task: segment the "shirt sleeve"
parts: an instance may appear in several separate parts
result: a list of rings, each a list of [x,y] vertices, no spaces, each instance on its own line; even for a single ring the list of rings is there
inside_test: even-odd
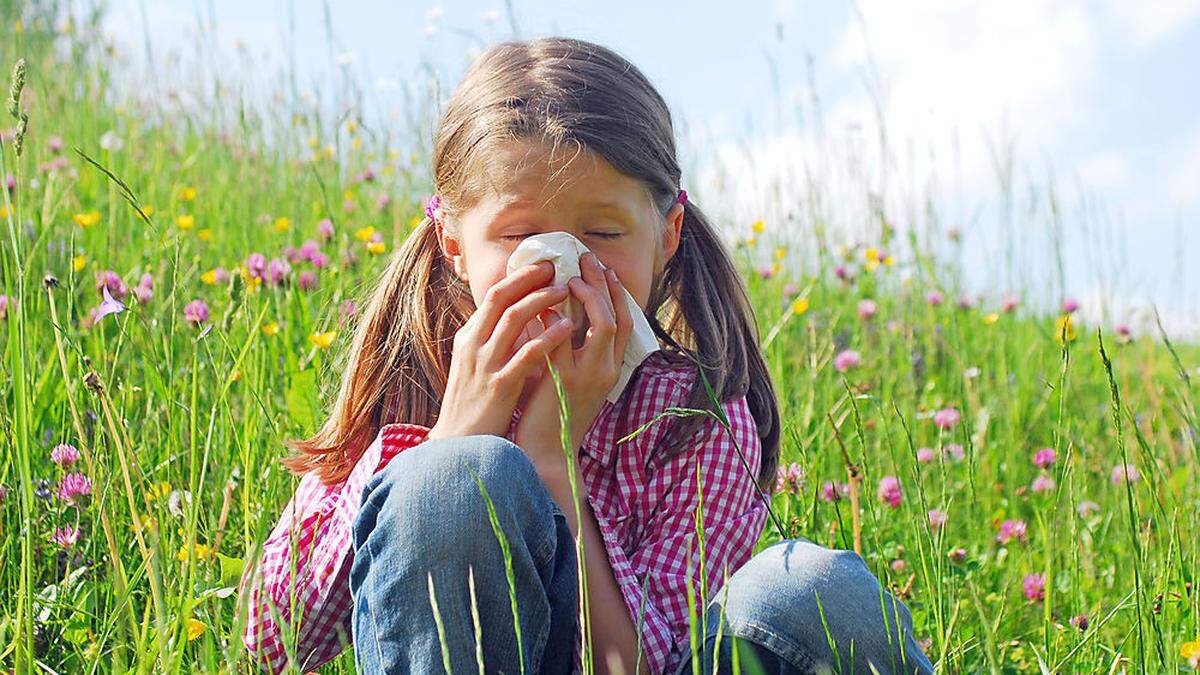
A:
[[[661,494],[659,503],[647,505],[650,515],[637,549],[624,553],[608,523],[599,523],[614,572],[642,643],[643,658],[655,673],[669,672],[690,649],[688,595],[694,600],[698,627],[704,615],[705,601],[716,597],[727,576],[749,560],[766,523],[767,511],[753,483],[761,462],[761,447],[755,423],[744,396],[723,404],[733,435],[713,418],[697,432],[695,449],[684,452],[660,468],[651,481],[667,483],[652,491]],[[701,598],[701,557],[696,545],[696,510],[703,496],[703,575],[707,582],[707,598]],[[665,395],[672,405],[682,405],[684,390],[676,385],[676,391]],[[647,439],[647,443],[655,443],[662,431]],[[699,644],[703,638],[697,627]]]
[[[259,667],[273,673],[285,671],[291,662],[302,671],[311,670],[337,656],[350,641],[351,598],[349,591],[349,576],[352,560],[352,530],[366,480],[395,454],[423,440],[428,431],[424,426],[398,424],[385,426],[343,483],[325,486],[314,472],[306,473],[263,546],[258,564],[244,571],[239,595],[247,604],[247,622],[242,634],[243,643]]]

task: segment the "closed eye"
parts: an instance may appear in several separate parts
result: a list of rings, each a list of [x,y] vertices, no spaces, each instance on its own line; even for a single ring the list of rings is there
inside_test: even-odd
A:
[[[598,237],[604,239],[614,239],[623,235],[620,233],[592,232],[594,233],[587,233],[586,236],[593,237]],[[502,235],[500,238],[504,240],[513,240],[522,239],[537,233],[522,233],[524,234],[508,235]]]

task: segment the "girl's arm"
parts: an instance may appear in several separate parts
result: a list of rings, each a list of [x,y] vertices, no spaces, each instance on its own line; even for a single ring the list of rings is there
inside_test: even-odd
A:
[[[362,489],[368,479],[397,453],[424,440],[429,430],[421,425],[393,424],[385,426],[366,450],[346,480],[336,485],[325,485],[311,472],[305,475],[265,543],[257,566],[248,566],[242,579],[239,597],[248,605],[248,619],[241,639],[257,664],[271,672],[282,672],[290,662],[304,672],[313,669],[338,655],[350,641],[351,596],[349,590],[349,575],[353,557],[352,526],[360,508]]]

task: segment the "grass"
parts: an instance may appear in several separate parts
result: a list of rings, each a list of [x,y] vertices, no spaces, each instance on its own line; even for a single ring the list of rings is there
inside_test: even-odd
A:
[[[3,64],[26,58],[25,86],[2,128],[27,124],[20,156],[9,133],[0,147],[0,174],[14,176],[14,190],[1,189],[0,292],[10,299],[0,323],[0,485],[0,665],[22,672],[241,671],[249,668],[241,646],[236,582],[297,482],[279,464],[285,438],[312,431],[330,398],[359,299],[420,217],[420,195],[428,191],[423,144],[368,124],[357,108],[332,115],[295,102],[250,109],[215,81],[216,106],[186,111],[112,87],[115,68],[88,16],[67,27],[44,18],[45,7],[0,0]],[[1200,350],[1159,333],[1124,339],[1111,327],[1074,324],[1066,341],[1057,315],[999,310],[997,296],[966,308],[926,301],[931,290],[955,299],[963,273],[952,242],[900,235],[884,213],[858,231],[871,245],[837,246],[818,211],[808,210],[795,221],[725,223],[741,234],[734,252],[744,267],[783,415],[783,467],[796,463],[804,478],[769,496],[773,512],[758,548],[790,536],[860,551],[874,574],[910,607],[927,653],[942,672],[1169,672],[1186,666],[1180,648],[1200,631],[1196,588],[1200,489],[1195,377]],[[255,250],[274,257],[308,239],[318,241],[330,264],[295,263],[285,285],[249,283],[235,270]],[[91,478],[92,494],[72,504],[53,495],[66,473],[48,455],[61,442],[77,447],[83,458],[69,470]],[[126,310],[92,322],[88,316],[101,300],[94,277],[108,269],[127,283]],[[903,497],[894,509],[874,493],[883,477],[899,477]],[[1026,522],[1026,535],[1001,544],[996,536],[1006,519]],[[184,318],[193,299],[205,302],[211,315],[197,327]],[[144,272],[153,278],[152,298],[141,304],[132,290]],[[945,407],[960,411],[960,423],[939,429],[932,416]],[[863,362],[840,373],[833,358],[850,348]],[[1057,460],[1043,469],[1031,460],[1042,447],[1054,448]],[[773,257],[783,231],[808,237]],[[1042,597],[1025,597],[1026,579],[1044,574]],[[347,652],[323,671],[351,672],[354,658]],[[1113,468],[1135,465],[1137,481],[1114,481]],[[62,527],[79,533],[69,548],[50,539]],[[300,273],[316,272],[316,288],[300,290]],[[234,271],[228,281],[208,284],[216,267]],[[948,515],[944,527],[930,528],[932,508]],[[328,219],[335,234],[321,241],[317,222]],[[863,300],[877,303],[873,317],[859,318]],[[853,281],[836,276],[838,266],[855,271]],[[676,408],[663,416],[702,413]],[[692,200],[705,208],[701,185]]]

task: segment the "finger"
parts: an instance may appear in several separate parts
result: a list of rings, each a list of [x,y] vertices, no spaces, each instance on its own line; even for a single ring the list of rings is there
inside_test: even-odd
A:
[[[534,264],[523,266],[513,271],[492,285],[486,292],[482,302],[476,311],[479,315],[473,330],[478,344],[486,342],[493,332],[505,309],[524,297],[528,296],[532,290],[551,284],[554,277],[554,265],[548,261],[541,261]]]
[[[544,364],[546,356],[570,336],[570,319],[562,318],[549,326],[545,331],[522,346],[499,372],[499,376],[510,381],[517,381],[526,377]]]
[[[615,363],[621,363],[632,331],[633,321],[630,308],[626,298],[626,293],[615,272],[610,268],[604,271],[608,281],[610,295],[614,300],[616,324],[616,332],[614,348],[614,359]]]
[[[572,278],[568,285],[584,306],[590,325],[587,331],[584,343],[579,350],[580,354],[575,361],[592,365],[597,363],[596,357],[600,354],[611,354],[613,337],[615,336],[615,318],[601,296],[601,290],[588,284],[580,278]]]
[[[611,312],[614,306],[613,299],[609,296],[609,292],[605,281],[604,268],[594,253],[590,251],[580,258],[581,277],[590,285],[598,290],[605,303]]]
[[[496,324],[493,334],[484,343],[480,350],[485,363],[493,363],[493,358],[507,358],[513,351],[517,336],[529,322],[533,321],[544,311],[568,298],[569,294],[564,286],[551,286],[535,290],[506,309]]]

